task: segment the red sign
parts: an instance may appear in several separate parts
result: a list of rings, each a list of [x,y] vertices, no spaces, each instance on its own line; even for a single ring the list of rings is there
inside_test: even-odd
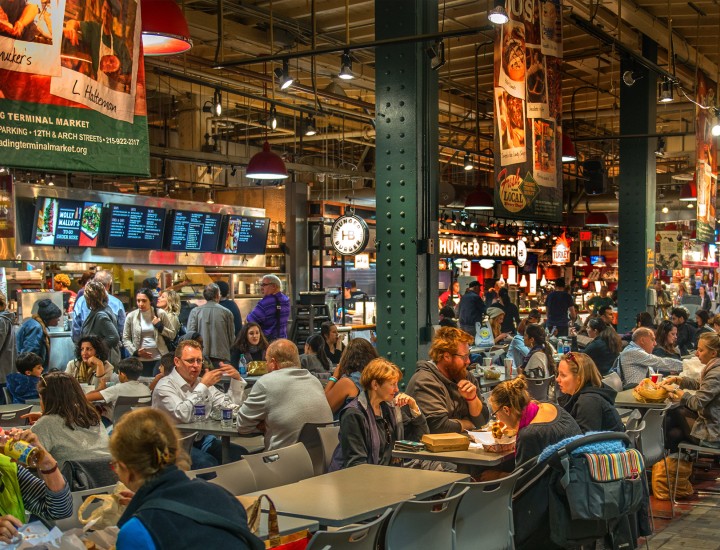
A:
[[[580,231],[579,234],[579,240],[582,241],[591,241],[592,239],[592,232],[590,231]]]

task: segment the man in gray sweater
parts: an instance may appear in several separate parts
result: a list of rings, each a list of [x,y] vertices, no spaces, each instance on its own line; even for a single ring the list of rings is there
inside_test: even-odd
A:
[[[231,358],[230,348],[234,342],[235,336],[234,320],[231,312],[219,304],[220,298],[220,288],[212,282],[203,289],[203,296],[207,303],[192,310],[189,316],[187,328],[188,333],[199,332],[202,338],[204,354],[209,357],[215,367],[219,367],[221,362],[229,362]]]
[[[296,443],[300,431],[305,423],[333,422],[333,415],[319,380],[308,371],[300,367],[300,361],[297,346],[287,339],[278,339],[270,344],[266,352],[266,359],[269,372],[257,381],[238,412],[238,433],[249,433],[259,430],[264,432],[265,450],[272,450]]]

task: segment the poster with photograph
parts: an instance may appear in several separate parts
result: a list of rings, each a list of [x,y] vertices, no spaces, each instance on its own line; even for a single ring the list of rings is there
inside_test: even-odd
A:
[[[502,166],[518,163],[525,162],[526,158],[526,139],[524,105],[524,101],[508,93],[503,88],[496,88],[496,121],[500,138],[500,157]]]
[[[15,28],[17,9],[6,11],[6,7],[15,3],[26,4],[23,13],[36,14],[32,24],[35,41],[28,45],[47,48],[38,58],[33,57],[30,70],[0,64],[0,156],[5,164],[16,167],[136,175],[147,175],[149,171],[149,151],[141,38],[140,3],[136,0],[100,0],[89,2],[78,0],[16,0],[0,0],[0,19],[8,18],[4,30],[24,37],[29,26]],[[22,41],[15,38],[11,51],[18,52]],[[12,32],[7,26],[15,20]]]
[[[531,119],[538,118],[547,118],[549,115],[549,109],[547,95],[547,72],[545,62],[545,57],[540,48],[528,45],[527,50],[526,90],[527,112],[527,118]]]
[[[532,119],[533,137],[533,173],[535,181],[541,186],[552,187],[556,186],[557,166],[556,148],[555,146],[556,130],[554,121],[541,119]]]
[[[561,0],[541,0],[540,14],[541,20],[540,28],[542,52],[546,55],[558,58],[562,58],[562,23]]]
[[[697,188],[697,240],[706,243],[715,243],[717,183],[717,172],[714,168],[717,164],[717,140],[712,134],[711,129],[714,123],[713,109],[703,109],[698,106],[696,110],[696,166],[695,177]],[[699,70],[696,99],[698,104],[708,107],[717,107],[716,83],[705,76],[703,72]]]
[[[509,94],[520,99],[525,99],[525,80],[526,72],[525,49],[525,26],[521,23],[511,21],[501,27],[501,68],[499,85]]]
[[[661,270],[674,270],[682,268],[683,250],[683,235],[678,231],[657,231],[655,239],[656,243],[655,248],[655,268]]]

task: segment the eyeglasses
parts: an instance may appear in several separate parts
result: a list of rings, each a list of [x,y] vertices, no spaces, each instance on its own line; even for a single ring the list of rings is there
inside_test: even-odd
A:
[[[183,358],[181,358],[182,361],[187,364],[192,365],[202,365],[203,363],[203,359],[201,358],[192,359],[188,360]]]
[[[451,355],[459,357],[464,361],[469,361],[470,357],[470,354],[462,354],[454,353]]]
[[[491,412],[490,417],[492,419],[497,419],[497,414],[502,408],[503,407],[498,407],[497,409],[493,411],[491,408]]]
[[[571,361],[573,363],[579,368],[580,366],[577,359],[576,354],[573,352],[569,352],[565,354],[563,358],[567,361]]]
[[[261,283],[260,285],[261,287],[270,286],[274,284],[272,283]]]
[[[117,469],[117,461],[110,461],[109,465],[111,469],[113,472],[117,472],[116,467]]]

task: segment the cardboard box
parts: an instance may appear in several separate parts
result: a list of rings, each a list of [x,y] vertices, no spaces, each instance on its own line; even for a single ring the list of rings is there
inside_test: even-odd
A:
[[[468,437],[462,434],[454,433],[444,433],[442,434],[424,434],[421,440],[426,446],[427,450],[434,452],[440,452],[464,450],[468,450],[470,441]]]

